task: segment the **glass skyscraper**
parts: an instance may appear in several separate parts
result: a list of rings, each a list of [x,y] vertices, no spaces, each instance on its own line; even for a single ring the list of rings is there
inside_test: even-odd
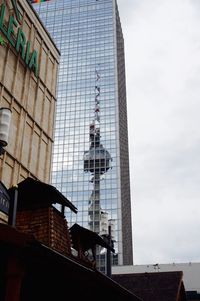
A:
[[[56,186],[78,209],[77,215],[66,211],[66,218],[71,226],[75,222],[100,234],[106,234],[108,229],[108,223],[112,224],[112,237],[116,254],[113,257],[113,264],[120,265],[127,265],[132,264],[132,235],[128,143],[125,71],[124,44],[117,4],[115,0],[52,0],[32,5],[38,13],[61,52],[61,58],[59,70],[57,101],[56,123],[52,170],[52,185]],[[99,267],[102,271],[105,267],[104,249],[99,254]]]

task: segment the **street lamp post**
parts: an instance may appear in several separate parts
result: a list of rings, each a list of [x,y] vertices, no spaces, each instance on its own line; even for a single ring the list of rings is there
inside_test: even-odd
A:
[[[11,117],[11,110],[8,108],[3,107],[1,108],[0,109],[0,156],[1,156],[5,153],[5,149],[4,149],[8,144],[8,138],[10,125]],[[5,210],[4,208],[1,208],[2,212],[6,212],[8,215],[8,222],[9,224],[10,213],[9,215],[10,209],[10,197],[6,188],[2,182],[0,181],[1,182],[1,186],[0,193],[1,199],[3,199],[4,203],[8,204],[9,202],[9,209],[6,209],[6,211]]]
[[[0,156],[4,154],[5,150],[4,147],[6,147],[8,143],[8,137],[10,125],[11,115],[11,110],[9,108],[5,108],[4,107],[0,108]]]

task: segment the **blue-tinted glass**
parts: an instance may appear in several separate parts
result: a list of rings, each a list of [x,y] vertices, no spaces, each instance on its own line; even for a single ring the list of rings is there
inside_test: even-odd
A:
[[[55,125],[55,139],[53,155],[52,176],[52,182],[78,209],[78,215],[67,211],[66,216],[70,225],[76,222],[102,235],[108,229],[108,223],[105,227],[104,222],[112,221],[113,229],[113,239],[115,243],[116,258],[115,263],[120,264],[124,263],[123,258],[123,230],[126,222],[123,216],[123,202],[130,205],[127,128],[126,111],[125,78],[119,64],[124,69],[123,49],[123,40],[117,7],[114,0],[103,0],[99,1],[93,0],[50,0],[33,6],[40,16],[61,52],[61,56],[58,79],[57,110]],[[127,181],[127,199],[123,201],[123,181]],[[102,271],[105,267],[105,257],[103,253],[100,257],[102,264]],[[132,244],[131,230],[127,236]],[[123,169],[127,177],[123,179]],[[130,220],[130,211],[126,220]],[[93,125],[95,129],[92,135]],[[132,245],[130,249],[132,254]]]

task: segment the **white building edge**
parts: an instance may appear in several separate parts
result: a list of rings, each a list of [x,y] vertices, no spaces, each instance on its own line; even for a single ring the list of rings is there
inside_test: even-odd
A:
[[[124,274],[139,273],[143,273],[148,272],[146,273],[159,272],[181,271],[183,272],[183,280],[186,292],[187,291],[196,291],[200,294],[200,262],[191,262],[187,263],[181,263],[161,264],[157,263],[155,264],[137,265],[117,266],[113,266],[112,269],[112,274]]]

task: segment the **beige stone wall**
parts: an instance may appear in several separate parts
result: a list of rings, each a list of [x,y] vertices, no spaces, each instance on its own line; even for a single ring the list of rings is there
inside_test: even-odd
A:
[[[59,57],[59,53],[52,41],[40,22],[27,0],[18,0],[18,5],[22,15],[22,29],[26,36],[31,42],[31,51],[37,50],[39,59],[39,77],[35,76],[34,72],[29,70],[22,59],[20,53],[16,52],[15,48],[10,45],[5,37],[6,45],[0,45],[0,107],[9,107],[12,111],[12,117],[8,145],[6,148],[6,152],[0,159],[0,178],[7,188],[19,182],[28,176],[31,176],[48,183],[50,178],[51,157],[54,129],[54,121],[56,101],[56,88]],[[6,17],[13,13],[11,0],[6,1]],[[0,0],[1,5],[4,0]]]

